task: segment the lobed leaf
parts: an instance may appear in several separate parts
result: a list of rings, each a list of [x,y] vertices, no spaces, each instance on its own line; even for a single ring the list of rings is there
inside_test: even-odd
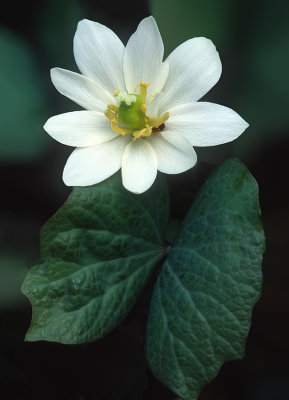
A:
[[[74,188],[65,205],[43,226],[41,233],[41,248],[39,262],[30,269],[22,288],[23,292],[30,300],[33,310],[32,322],[26,337],[29,341],[40,340],[58,341],[65,343],[81,343],[95,340],[103,336],[119,324],[131,309],[145,285],[154,267],[163,255],[162,237],[168,216],[168,198],[166,184],[160,177],[151,189],[143,195],[134,195],[123,188],[119,173],[97,185],[81,188]]]
[[[174,245],[171,249],[159,275],[152,298],[147,330],[146,345],[146,354],[149,365],[155,376],[174,392],[186,400],[197,399],[201,388],[214,378],[225,361],[242,358],[246,339],[250,326],[252,307],[260,296],[261,284],[261,265],[264,246],[264,237],[260,216],[257,184],[244,165],[238,159],[231,159],[225,163],[211,175],[201,190],[185,220]]]

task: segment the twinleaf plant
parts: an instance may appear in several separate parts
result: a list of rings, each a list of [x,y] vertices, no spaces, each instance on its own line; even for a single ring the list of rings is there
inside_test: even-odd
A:
[[[44,127],[48,134],[59,142],[76,148],[67,160],[63,174],[64,184],[75,187],[64,206],[46,223],[41,232],[40,255],[36,265],[31,268],[23,284],[23,292],[31,301],[33,312],[32,321],[26,339],[31,341],[42,340],[73,344],[95,341],[110,332],[124,320],[143,292],[145,300],[151,295],[152,277],[157,277],[147,318],[147,329],[144,349],[148,365],[156,377],[173,392],[185,400],[196,400],[202,387],[214,378],[225,361],[242,357],[249,328],[252,309],[260,294],[261,280],[261,265],[264,241],[259,209],[257,184],[244,165],[236,159],[229,160],[210,177],[201,190],[174,241],[167,244],[165,231],[169,218],[169,197],[164,177],[156,173],[179,174],[191,168],[198,162],[194,146],[213,146],[232,141],[242,134],[248,125],[234,110],[220,105],[199,101],[219,80],[222,68],[219,55],[211,40],[202,37],[190,39],[179,46],[163,61],[164,47],[155,19],[151,16],[142,20],[126,45],[108,28],[99,23],[87,20],[80,21],[74,39],[74,55],[81,74],[58,68],[51,70],[52,81],[58,91],[85,109],[50,117]]]
[[[168,218],[168,199],[167,190],[164,180],[160,178],[151,190],[141,196],[133,195],[123,188],[119,174],[100,184],[85,188],[75,188],[65,204],[44,226],[41,232],[41,249],[39,261],[30,271],[23,286],[23,291],[30,299],[33,306],[33,317],[31,326],[27,334],[27,340],[50,340],[65,343],[83,343],[98,339],[118,325],[132,308],[155,266],[163,257],[165,250],[162,239]]]
[[[169,197],[164,177],[160,176],[148,191],[140,195],[132,194],[123,187],[119,173],[97,185],[81,188],[76,186],[64,205],[44,226],[41,232],[40,255],[36,265],[31,268],[24,282],[22,290],[32,303],[33,317],[26,339],[30,341],[43,340],[73,344],[95,341],[114,329],[127,315],[145,288],[152,271],[158,272],[158,277],[154,287],[148,319],[145,346],[145,352],[148,366],[161,382],[184,400],[197,400],[201,388],[216,376],[224,361],[242,358],[250,325],[252,309],[260,294],[262,277],[261,272],[262,255],[264,250],[264,236],[261,223],[257,183],[243,164],[237,159],[230,159],[217,169],[208,179],[198,194],[175,239],[169,246],[163,239],[169,215]]]

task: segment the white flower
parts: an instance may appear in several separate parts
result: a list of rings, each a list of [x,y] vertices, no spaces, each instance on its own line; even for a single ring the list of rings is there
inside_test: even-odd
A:
[[[86,109],[54,116],[47,121],[44,128],[54,139],[66,145],[77,147],[68,158],[63,174],[64,183],[69,186],[86,186],[96,184],[112,175],[121,168],[123,185],[130,191],[141,194],[153,184],[158,170],[164,173],[175,174],[183,172],[193,167],[198,159],[192,146],[212,146],[235,140],[249,125],[235,112],[229,108],[208,102],[196,102],[202,97],[216,84],[221,74],[221,63],[218,53],[210,40],[201,37],[188,40],[175,49],[163,63],[164,47],[158,28],[153,17],[148,17],[141,21],[136,31],[130,38],[126,47],[110,29],[101,24],[87,20],[80,21],[74,38],[74,57],[82,75],[59,68],[51,69],[52,81],[58,91]]]

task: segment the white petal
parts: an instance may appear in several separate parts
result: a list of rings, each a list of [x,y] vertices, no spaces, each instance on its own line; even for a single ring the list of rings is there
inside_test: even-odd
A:
[[[68,186],[89,186],[100,182],[112,175],[119,170],[124,149],[130,139],[130,138],[119,136],[117,138],[92,147],[82,148],[78,148],[74,150],[68,159],[63,172],[63,177],[64,183]]]
[[[93,146],[115,138],[118,135],[112,131],[111,127],[109,122],[103,113],[91,111],[75,111],[54,116],[49,119],[44,126],[44,128],[50,136],[52,136],[57,141],[66,145],[78,147],[84,147]]]
[[[150,90],[150,94],[151,96],[157,94],[155,93],[161,92],[167,80],[169,73],[169,63],[165,62],[161,64],[157,78],[154,78],[153,76],[152,81],[153,83]]]
[[[191,39],[178,46],[169,56],[166,61],[169,65],[169,75],[163,90],[163,94],[160,107],[162,112],[166,111],[171,106],[190,102],[197,101],[202,97],[216,84],[220,77],[222,68],[219,56],[213,43],[205,38],[201,37]]]
[[[156,154],[158,163],[158,170],[164,173],[171,174],[176,174],[184,172],[191,168],[195,165],[197,160],[197,156],[193,148],[190,144],[187,139],[179,135],[178,132],[173,132],[163,131],[165,132],[153,134],[147,138],[147,139],[153,148]]]
[[[59,68],[52,68],[51,71],[51,78],[54,85],[59,92],[84,108],[89,110],[102,111],[102,113],[105,109],[107,104],[115,102],[114,98],[107,92],[96,85],[96,83],[82,75],[66,70]]]
[[[170,131],[174,131],[178,132],[188,139],[192,146],[211,146],[226,143],[232,141],[242,134],[245,129],[249,126],[236,112],[229,108],[218,104],[203,102],[199,102],[195,103],[185,104],[170,109],[170,117],[166,124],[166,128]]]
[[[157,174],[157,160],[155,152],[149,143],[144,138],[140,138],[133,142],[131,141],[127,146],[124,152],[122,162],[122,181],[125,188],[131,192],[139,194],[145,192],[153,183]]]
[[[95,81],[97,85],[113,94],[113,90],[125,90],[125,86],[123,76],[122,62],[124,50],[124,45],[114,32],[105,26],[99,23],[91,21],[85,19],[79,22],[74,39],[74,53],[75,59],[81,73]]]
[[[134,92],[136,85],[141,81],[151,84],[148,90],[148,99],[150,98],[150,94],[154,94],[161,90],[167,78],[168,72],[168,65],[162,62],[164,50],[163,42],[156,23],[153,17],[147,17],[141,21],[135,33],[130,38],[125,49],[124,58],[124,75],[128,93]]]
[[[147,111],[146,110],[146,115],[151,118],[157,118],[158,114],[159,104],[162,93],[157,93],[154,97],[154,98],[149,105]]]

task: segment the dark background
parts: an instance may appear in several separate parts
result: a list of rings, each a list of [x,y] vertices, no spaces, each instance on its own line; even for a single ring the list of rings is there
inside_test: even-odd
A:
[[[142,18],[153,13],[158,23],[166,49],[166,55],[183,41],[195,36],[204,36],[212,39],[220,53],[223,69],[221,80],[204,99],[234,108],[250,125],[249,129],[233,143],[206,149],[196,149],[200,160],[195,168],[181,175],[168,177],[171,196],[172,216],[182,218],[203,181],[214,168],[227,158],[237,156],[246,164],[259,183],[260,199],[267,242],[267,250],[263,262],[264,282],[262,297],[254,309],[252,327],[248,338],[245,359],[225,364],[216,379],[201,392],[200,400],[289,400],[289,334],[288,323],[289,311],[288,232],[289,214],[288,177],[289,123],[289,3],[285,1],[192,0],[176,1],[154,0],[151,5],[144,1],[49,0],[36,2],[7,2],[1,7],[0,20],[0,169],[1,185],[0,208],[0,399],[88,400],[97,399],[175,399],[176,397],[155,380],[145,366],[142,349],[145,321],[141,299],[122,325],[97,343],[73,346],[48,343],[24,343],[24,337],[31,318],[31,311],[28,301],[21,295],[20,287],[29,266],[33,264],[37,255],[39,230],[44,223],[63,203],[70,191],[61,180],[62,170],[71,149],[53,141],[41,127],[51,115],[71,110],[75,110],[77,106],[57,93],[50,81],[49,68],[56,66],[77,71],[73,58],[72,43],[77,21],[85,17],[109,26],[126,42]]]

